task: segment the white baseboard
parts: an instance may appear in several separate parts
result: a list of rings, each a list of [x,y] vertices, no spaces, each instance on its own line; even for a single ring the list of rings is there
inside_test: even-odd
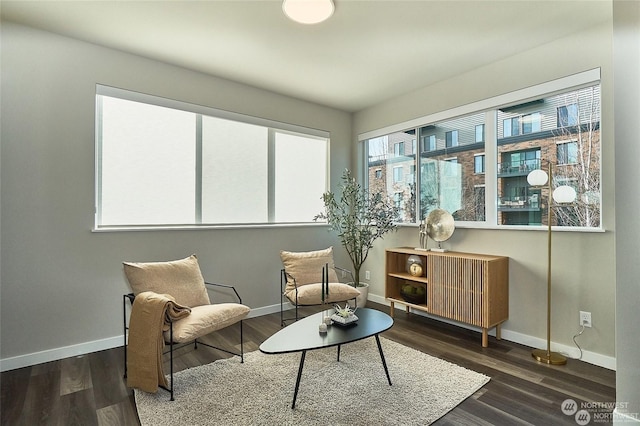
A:
[[[123,334],[109,338],[93,341],[7,358],[0,360],[0,368],[1,372],[34,365],[121,346],[123,346]],[[546,340],[502,328],[502,338],[506,340],[536,348],[546,348]],[[588,351],[583,351],[582,360],[589,363],[613,370],[617,367],[615,358]],[[278,304],[251,309],[248,318],[257,317],[281,311],[279,302]],[[556,344],[552,344],[552,349],[576,359],[579,355],[579,350],[574,347]],[[481,331],[478,328],[432,316],[420,311],[411,311],[417,314],[436,319],[445,322],[477,331]],[[389,302],[384,297],[369,293],[368,300],[389,306]],[[285,304],[285,309],[292,309],[291,304]],[[488,334],[495,335],[495,331],[493,330]]]
[[[104,339],[77,344],[18,356],[6,358],[0,360],[0,370],[1,372],[57,360],[86,354],[116,347],[123,346],[124,343],[122,335]]]
[[[123,335],[114,336],[114,337],[67,346],[3,359],[0,360],[0,372],[2,372],[66,358],[118,347],[124,345]],[[280,304],[278,304],[259,308],[251,309],[248,318],[256,317],[281,311],[280,310]],[[285,304],[285,309],[289,309],[293,306],[289,304]]]
[[[545,339],[540,338],[508,330],[502,327],[501,334],[502,339],[534,348],[546,348],[547,343]],[[582,361],[616,371],[616,358],[593,352],[583,350]],[[580,350],[576,347],[552,342],[551,349],[568,357],[577,359],[580,355]],[[417,310],[412,310],[413,313],[472,330],[481,332],[480,328],[430,315],[425,312]],[[390,304],[384,297],[370,293],[368,299],[374,302],[389,306]],[[495,336],[495,329],[489,331],[490,335]]]

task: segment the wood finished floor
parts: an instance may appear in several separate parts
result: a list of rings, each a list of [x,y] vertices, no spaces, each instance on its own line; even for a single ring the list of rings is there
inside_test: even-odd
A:
[[[576,425],[575,417],[563,415],[560,404],[569,397],[578,403],[615,402],[615,372],[576,360],[569,360],[566,366],[550,366],[537,363],[531,356],[531,348],[491,337],[488,349],[480,346],[480,334],[396,309],[395,325],[382,336],[418,350],[490,376],[490,382],[434,424],[437,425]],[[132,391],[126,387],[123,377],[123,347],[84,355],[1,373],[1,425],[139,425]],[[261,342],[279,329],[279,313],[245,320],[244,324],[245,352],[257,350]],[[229,355],[204,347],[186,347],[180,349],[176,362],[177,370],[207,363]],[[226,331],[216,335],[217,344],[236,344],[237,336]],[[370,302],[367,306],[388,312],[388,307]],[[590,414],[608,417],[599,410],[590,409]]]

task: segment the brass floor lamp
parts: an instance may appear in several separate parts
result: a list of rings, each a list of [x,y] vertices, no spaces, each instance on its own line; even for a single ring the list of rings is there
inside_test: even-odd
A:
[[[553,172],[551,163],[549,163],[548,174],[544,171],[540,169],[534,170],[527,176],[527,180],[530,185],[536,187],[541,187],[548,183],[549,195],[547,209],[548,233],[547,285],[547,349],[536,349],[532,351],[532,355],[537,361],[548,364],[557,365],[563,365],[567,363],[567,358],[559,353],[551,351],[551,267],[552,235],[552,198],[558,203],[569,203],[574,201],[576,197],[576,192],[572,187],[565,185],[557,187],[552,193]]]

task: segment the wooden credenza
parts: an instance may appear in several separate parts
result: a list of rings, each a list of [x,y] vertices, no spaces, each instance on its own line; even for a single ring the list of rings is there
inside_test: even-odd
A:
[[[496,326],[496,338],[500,339],[500,328],[502,323],[508,319],[509,292],[509,257],[453,252],[437,252],[417,250],[410,248],[401,247],[386,250],[385,287],[385,297],[390,303],[390,313],[393,318],[395,302],[406,306],[406,312],[415,309],[455,321],[482,328],[482,347],[488,347],[488,330]],[[407,259],[411,256],[418,256],[422,262],[422,275],[412,276],[407,269]],[[402,288],[409,285],[416,288],[420,296],[424,294],[422,300],[407,301],[402,295]]]

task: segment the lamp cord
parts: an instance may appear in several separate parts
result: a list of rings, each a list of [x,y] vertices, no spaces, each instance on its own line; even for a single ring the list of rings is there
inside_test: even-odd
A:
[[[573,338],[572,338],[574,343],[579,350],[580,352],[580,356],[577,358],[572,358],[574,359],[581,360],[582,356],[583,356],[583,352],[579,344],[577,343],[576,338],[583,334],[583,333],[585,330],[585,326],[586,325],[582,324],[580,332],[573,336]]]

